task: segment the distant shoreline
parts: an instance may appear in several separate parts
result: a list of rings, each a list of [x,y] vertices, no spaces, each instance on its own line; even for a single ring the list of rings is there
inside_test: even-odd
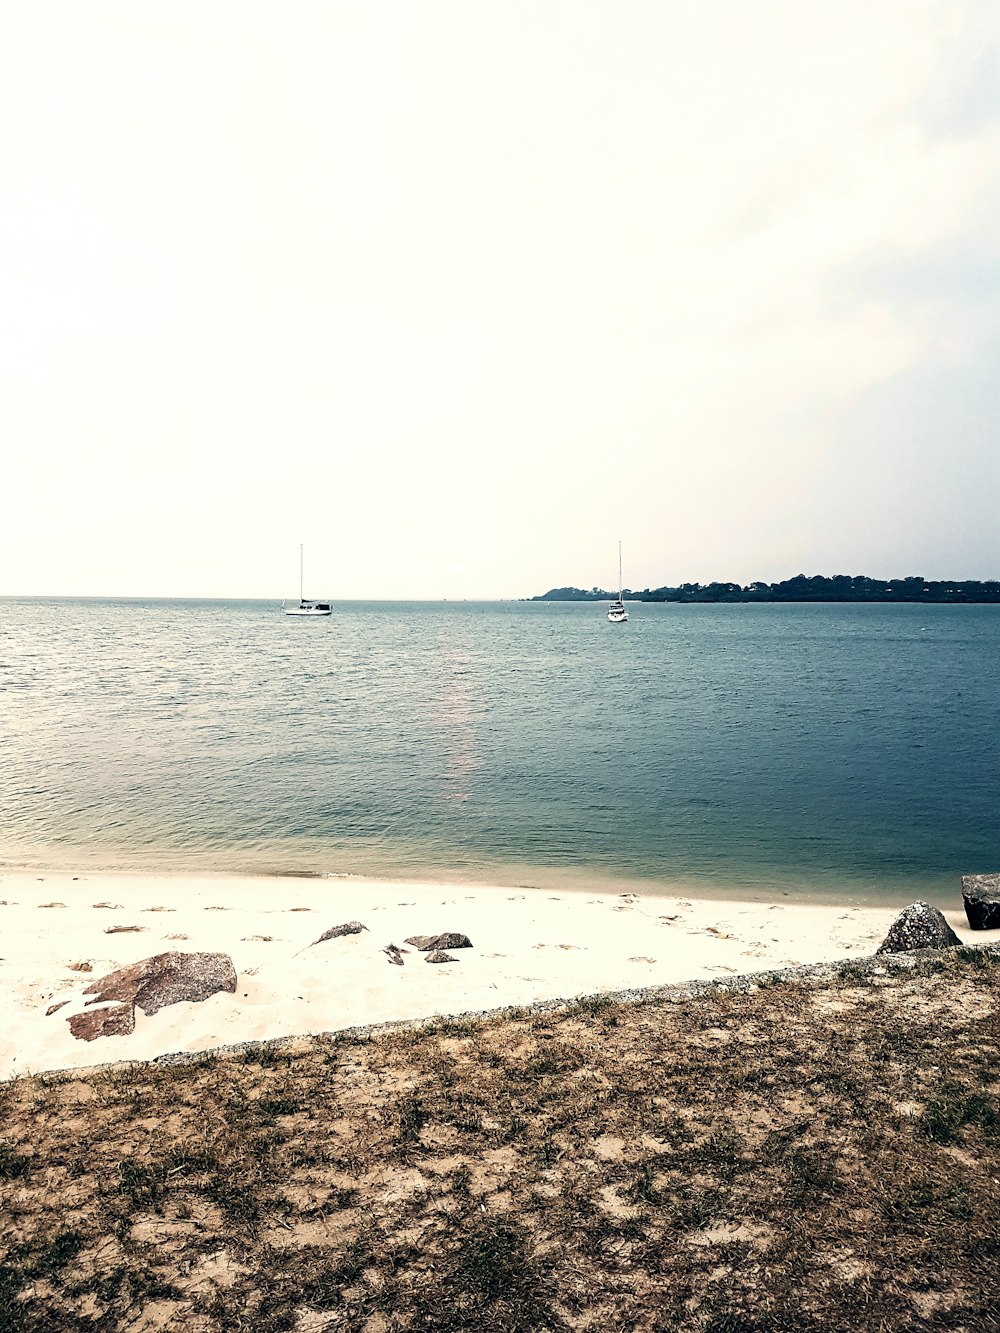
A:
[[[952,604],[1000,604],[1000,581],[956,580],[926,580],[918,576],[888,580],[879,580],[864,576],[798,576],[776,583],[754,582],[745,586],[734,582],[693,583],[637,591],[624,588],[622,595],[627,600],[642,602],[721,603],[833,602]],[[532,601],[601,601],[613,599],[619,593],[595,587],[589,590],[572,587],[559,587],[528,599]]]
[[[906,587],[914,580],[860,580],[865,586],[844,588],[840,578],[799,577],[776,584],[699,583],[639,590],[623,589],[624,600],[633,602],[844,603],[1000,604],[1000,581],[924,581],[921,588]],[[83,604],[144,607],[156,605],[198,608],[238,607],[278,612],[282,598],[216,595],[0,593],[0,604],[57,605]],[[618,598],[617,590],[566,586],[531,596],[425,598],[343,597],[332,599],[336,607],[423,607],[494,606],[543,602],[608,601]],[[848,585],[859,581],[847,577]]]

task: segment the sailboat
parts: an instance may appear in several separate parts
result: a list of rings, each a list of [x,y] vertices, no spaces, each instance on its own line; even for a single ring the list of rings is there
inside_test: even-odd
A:
[[[332,605],[327,601],[317,601],[304,599],[304,546],[300,543],[300,600],[298,606],[283,607],[286,615],[305,616],[328,616],[332,614]]]
[[[624,605],[622,597],[623,588],[622,583],[621,560],[621,542],[619,542],[619,587],[617,599],[610,604],[607,615],[609,622],[616,624],[625,623],[628,619],[628,613]]]

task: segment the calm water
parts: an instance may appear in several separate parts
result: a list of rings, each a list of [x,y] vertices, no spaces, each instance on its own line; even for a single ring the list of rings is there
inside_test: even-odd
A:
[[[955,893],[960,872],[1000,869],[1000,691],[997,684],[1000,607],[635,605],[627,628],[608,626],[602,605],[341,603],[330,620],[288,619],[270,602],[0,601],[0,864],[276,870],[533,883],[682,886],[685,890],[831,892],[849,900]]]

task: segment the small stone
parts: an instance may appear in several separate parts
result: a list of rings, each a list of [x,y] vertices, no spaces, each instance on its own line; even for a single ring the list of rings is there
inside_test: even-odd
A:
[[[67,1000],[63,1000],[49,1006],[46,1011],[46,1016],[50,1016],[70,1002]]]
[[[976,874],[962,876],[962,892],[966,914],[970,927],[975,930],[987,930],[1000,928],[1000,874]]]
[[[459,961],[447,953],[441,950],[436,950],[425,955],[425,962],[433,964],[448,963]]]
[[[387,956],[389,962],[401,966],[405,965],[401,949],[393,944],[390,944],[382,950]]]
[[[331,928],[324,932],[313,944],[318,944],[331,939],[357,934],[369,929],[358,921],[351,921]]]
[[[958,946],[961,942],[939,910],[922,901],[907,906],[894,921],[885,939],[877,950],[877,954],[902,952],[918,949],[937,949]]]
[[[407,938],[405,942],[422,952],[473,947],[470,939],[464,934],[450,932],[432,936],[422,935]]]
[[[90,1009],[80,1013],[70,1015],[68,1019],[72,1034],[75,1038],[87,1041],[91,1041],[99,1037],[130,1034],[135,1027],[134,1005],[130,1003],[114,1003],[100,1009]]]

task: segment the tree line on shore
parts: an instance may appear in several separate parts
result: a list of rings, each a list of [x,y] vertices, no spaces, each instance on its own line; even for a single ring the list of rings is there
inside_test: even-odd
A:
[[[624,589],[623,596],[629,600],[646,602],[739,603],[768,602],[908,602],[931,603],[1000,603],[1000,581],[956,580],[927,580],[920,576],[883,580],[862,575],[810,576],[800,574],[777,583],[755,582],[745,585],[730,582],[692,583],[639,590]],[[528,599],[535,601],[583,601],[612,599],[619,594],[595,587],[588,590],[572,587],[560,587]]]

